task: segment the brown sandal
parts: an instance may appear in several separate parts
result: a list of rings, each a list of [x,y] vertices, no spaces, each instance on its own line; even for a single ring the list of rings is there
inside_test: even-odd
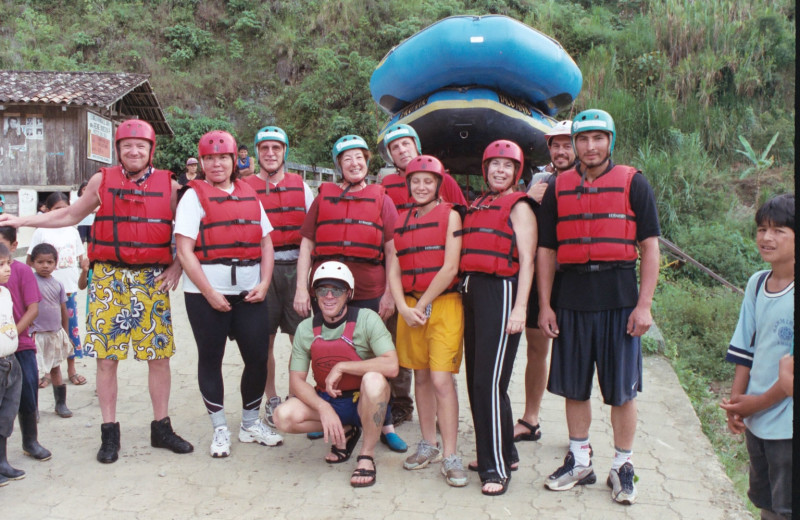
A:
[[[51,383],[51,378],[49,374],[46,374],[40,378],[38,386],[41,389],[47,388]]]
[[[69,376],[69,381],[74,385],[78,386],[83,385],[87,383],[87,381],[85,377],[77,373],[73,374]]]

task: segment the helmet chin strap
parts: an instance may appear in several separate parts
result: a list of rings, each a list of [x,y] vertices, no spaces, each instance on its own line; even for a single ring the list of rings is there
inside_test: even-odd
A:
[[[265,172],[270,178],[274,176],[278,173],[282,171],[284,166],[284,162],[282,161],[278,167],[278,168],[273,171],[270,171],[265,168],[264,169]]]

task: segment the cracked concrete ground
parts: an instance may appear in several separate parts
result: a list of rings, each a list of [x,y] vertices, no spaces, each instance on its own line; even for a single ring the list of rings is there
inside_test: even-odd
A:
[[[145,363],[128,360],[121,362],[118,410],[122,447],[119,461],[106,466],[95,461],[101,420],[94,388],[94,360],[78,360],[79,370],[90,382],[83,386],[68,385],[68,404],[75,416],[66,420],[54,415],[52,390],[40,390],[40,442],[54,453],[52,460],[40,463],[22,455],[18,428],[8,442],[9,462],[27,472],[27,477],[0,489],[3,519],[152,519],[229,518],[312,519],[345,518],[351,520],[383,518],[401,520],[466,518],[471,519],[534,518],[538,517],[574,519],[635,518],[726,520],[751,518],[718,461],[689,402],[667,360],[657,357],[645,358],[644,390],[639,399],[639,423],[633,458],[638,477],[638,504],[628,507],[614,503],[604,482],[614,454],[609,414],[595,387],[592,403],[594,421],[590,431],[598,483],[564,492],[550,492],[543,487],[544,479],[561,465],[568,443],[563,399],[546,393],[541,418],[542,440],[518,443],[522,467],[514,474],[507,493],[499,497],[483,497],[477,474],[470,472],[470,483],[464,488],[447,487],[437,465],[412,473],[401,468],[406,454],[393,453],[380,444],[377,451],[377,484],[370,488],[352,489],[348,482],[355,460],[335,466],[322,462],[327,447],[321,440],[310,441],[303,435],[286,435],[284,446],[272,448],[240,443],[234,437],[231,457],[212,460],[207,451],[213,433],[196,382],[196,352],[180,291],[173,294],[173,311],[178,352],[172,360],[171,420],[177,432],[196,446],[193,454],[179,455],[149,446],[149,424],[152,419]],[[224,361],[228,421],[233,433],[240,420],[241,399],[237,388],[242,363],[236,347],[229,342]],[[474,458],[474,438],[462,366],[458,379],[460,414],[459,449],[465,464]],[[523,338],[509,391],[517,418],[524,408],[523,378],[526,359]],[[276,346],[278,392],[287,392],[289,340],[281,334]],[[397,428],[412,448],[420,436],[416,419]]]

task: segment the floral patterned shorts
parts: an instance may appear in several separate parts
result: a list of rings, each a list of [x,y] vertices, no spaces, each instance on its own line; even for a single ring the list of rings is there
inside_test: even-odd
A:
[[[126,358],[129,347],[133,349],[137,360],[153,360],[169,358],[174,354],[174,345],[169,294],[156,289],[155,279],[163,269],[159,267],[127,268],[96,261],[93,268],[92,279],[89,289],[89,304],[84,350],[90,356],[96,353],[99,359],[121,360]]]

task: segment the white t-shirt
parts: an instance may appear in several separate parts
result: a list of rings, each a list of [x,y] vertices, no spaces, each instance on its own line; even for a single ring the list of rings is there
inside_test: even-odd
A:
[[[57,269],[52,274],[64,287],[66,293],[73,293],[78,291],[78,282],[81,272],[79,257],[86,254],[85,248],[80,238],[80,234],[74,226],[59,228],[37,228],[32,236],[28,251],[28,256],[36,245],[43,243],[48,243],[54,246],[58,253]]]
[[[13,316],[13,305],[10,292],[7,288],[0,286],[0,357],[5,357],[15,352],[18,347],[18,338],[16,325]]]
[[[218,292],[228,295],[237,295],[244,291],[251,291],[260,281],[260,265],[244,266],[236,267],[236,285],[231,286],[231,266],[220,264],[201,264],[202,269],[211,286]],[[177,207],[174,234],[179,234],[196,240],[198,236],[200,223],[205,214],[202,206],[194,190],[190,188],[185,193]],[[262,238],[267,236],[273,228],[261,206],[261,218]],[[197,293],[201,292],[184,271],[183,288],[185,292]],[[233,185],[228,190],[222,190],[229,194],[233,192]]]

